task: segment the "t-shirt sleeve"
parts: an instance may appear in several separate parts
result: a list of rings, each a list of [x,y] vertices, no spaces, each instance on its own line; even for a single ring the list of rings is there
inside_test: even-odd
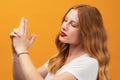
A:
[[[77,78],[77,80],[96,80],[98,71],[98,63],[96,59],[84,60],[86,59],[80,61],[78,60],[73,63],[69,64],[69,65],[66,69],[67,73],[68,72]]]

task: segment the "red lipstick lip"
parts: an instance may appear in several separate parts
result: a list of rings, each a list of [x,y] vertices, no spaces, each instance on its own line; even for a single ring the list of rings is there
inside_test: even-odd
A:
[[[65,37],[63,36],[68,36],[62,31],[60,32],[60,36]]]

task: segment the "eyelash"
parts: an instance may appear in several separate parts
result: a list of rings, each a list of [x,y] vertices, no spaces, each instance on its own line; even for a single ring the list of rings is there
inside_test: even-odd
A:
[[[70,24],[74,27],[75,27],[77,26]]]
[[[64,18],[64,22],[67,22],[66,18],[65,20]]]
[[[72,25],[72,22],[71,25],[72,27],[76,27],[76,25]],[[67,22],[67,19],[64,19],[64,22]]]

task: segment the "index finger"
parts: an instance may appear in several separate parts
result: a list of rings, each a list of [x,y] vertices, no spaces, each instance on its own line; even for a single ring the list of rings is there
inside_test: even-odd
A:
[[[28,25],[27,19],[25,17],[24,24],[24,37],[27,37]]]
[[[22,16],[19,27],[20,29],[20,31],[23,35],[24,33],[24,31],[25,27],[24,29],[25,25],[25,18],[23,17]]]

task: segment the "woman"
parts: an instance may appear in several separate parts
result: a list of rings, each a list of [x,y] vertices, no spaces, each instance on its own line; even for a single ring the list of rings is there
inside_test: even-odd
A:
[[[55,56],[51,58],[41,67],[37,70],[36,69],[33,65],[29,57],[27,49],[31,46],[35,38],[35,35],[32,35],[29,39],[27,36],[27,20],[23,17],[21,20],[20,26],[12,31],[10,35],[12,41],[13,59],[13,74],[14,80],[110,80],[110,77],[108,71],[109,59],[109,55],[106,42],[107,38],[106,34],[102,20],[102,17],[100,13],[97,8],[87,5],[78,5],[71,8],[70,8],[63,18],[63,19],[60,31],[56,39],[56,45],[58,49],[58,54]]]

